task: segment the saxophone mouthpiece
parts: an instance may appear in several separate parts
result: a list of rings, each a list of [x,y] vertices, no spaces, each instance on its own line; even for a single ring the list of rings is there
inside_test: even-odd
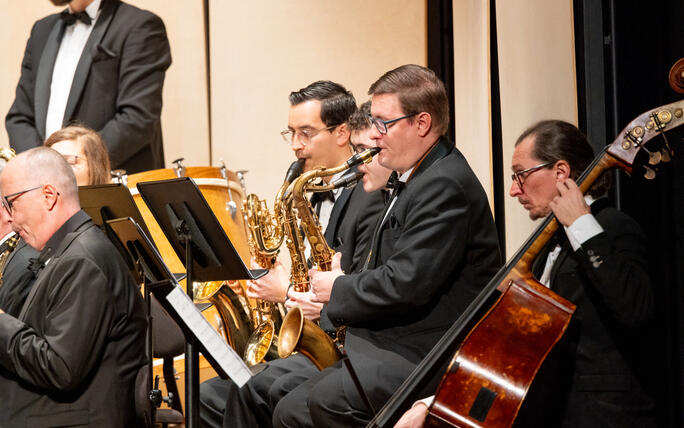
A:
[[[356,154],[349,158],[346,162],[347,167],[350,168],[357,165],[370,162],[372,158],[375,154],[379,153],[381,149],[376,147],[367,149],[360,153]]]
[[[288,169],[286,174],[285,181],[289,183],[299,176],[300,176],[303,170],[304,163],[304,159],[299,159],[292,163]]]
[[[354,186],[363,176],[363,173],[356,171],[348,171],[338,179],[332,182],[333,188],[337,189],[344,187],[346,188]]]

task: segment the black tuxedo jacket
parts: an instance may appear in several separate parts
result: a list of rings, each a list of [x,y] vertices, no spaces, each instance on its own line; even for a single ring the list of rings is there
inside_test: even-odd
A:
[[[324,235],[326,241],[331,248],[342,254],[341,265],[342,270],[346,273],[359,270],[364,262],[372,232],[378,216],[384,205],[384,199],[380,191],[365,193],[361,181],[355,186],[351,189],[344,189],[335,202]],[[334,332],[335,328],[330,321],[327,315],[327,304],[321,312],[320,327],[327,331]]]
[[[379,368],[391,366],[397,381],[422,359],[497,270],[501,264],[496,231],[485,192],[462,154],[445,138],[441,138],[417,167],[384,222],[376,229],[368,270],[339,277],[335,281],[327,312],[335,325],[347,325],[345,348],[361,374],[362,382],[373,390],[394,387],[384,381],[383,374],[373,374],[373,360]]]
[[[82,210],[69,220],[75,229],[66,234],[47,264],[40,272],[18,317],[0,313],[0,425],[4,427],[86,426],[132,426],[134,419],[133,385],[137,371],[144,363],[145,310],[141,295],[124,262],[113,245]]]
[[[562,366],[570,368],[569,391],[567,395],[562,425],[566,427],[653,427],[653,402],[644,376],[648,376],[648,359],[643,345],[644,339],[648,337],[647,328],[654,311],[653,291],[645,263],[644,237],[638,224],[627,215],[607,205],[607,199],[600,199],[591,204],[592,213],[605,231],[586,241],[577,251],[573,251],[563,231],[558,232],[562,249],[552,268],[550,285],[551,289],[577,305],[569,333],[576,343],[568,358],[571,362]],[[547,248],[539,259],[534,271],[539,274],[546,260]]]
[[[324,234],[327,243],[337,252],[342,253],[341,267],[344,272],[352,272],[360,269],[367,251],[367,247],[378,215],[384,206],[384,199],[380,191],[365,193],[361,181],[351,189],[344,189],[335,202],[329,221]]]
[[[170,49],[163,22],[155,15],[116,0],[103,0],[99,16],[83,51],[75,73],[64,116],[63,126],[77,120],[100,133],[109,151],[112,168],[124,168],[130,173],[163,167],[164,163],[160,116],[162,105],[162,89],[165,73],[171,62]],[[22,63],[21,75],[14,102],[5,119],[11,147],[19,152],[41,145],[47,137],[45,130],[53,68],[65,26],[57,13],[35,22],[28,41]]]
[[[2,286],[0,289],[0,309],[13,316],[18,316],[33,283],[35,279],[34,273],[28,269],[30,259],[38,257],[38,252],[25,243],[23,239],[19,241],[15,250],[10,254],[2,275]]]

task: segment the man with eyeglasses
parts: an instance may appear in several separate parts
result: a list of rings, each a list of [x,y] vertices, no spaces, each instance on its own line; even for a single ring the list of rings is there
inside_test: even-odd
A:
[[[543,396],[544,405],[523,414],[518,426],[576,428],[612,426],[639,428],[656,426],[653,418],[654,402],[650,389],[650,348],[643,339],[650,337],[648,323],[653,315],[654,307],[652,285],[646,270],[642,231],[636,222],[625,214],[611,207],[605,195],[610,185],[610,176],[606,174],[595,183],[586,195],[582,195],[575,181],[593,160],[593,152],[585,136],[574,126],[561,120],[541,121],[527,129],[517,140],[512,159],[513,179],[509,194],[520,202],[534,221],[553,213],[563,227],[540,254],[533,264],[533,272],[540,282],[578,306],[561,346],[554,350],[553,366],[561,368],[553,373],[552,391],[533,390],[536,396]],[[395,428],[421,427],[429,400],[417,403],[402,418]]]
[[[30,264],[37,277],[19,314],[15,317],[0,311],[0,420],[3,426],[132,426],[136,420],[133,402],[134,382],[139,368],[144,365],[145,310],[141,295],[125,263],[114,246],[104,234],[80,208],[75,177],[71,168],[59,153],[49,148],[40,147],[23,152],[9,162],[0,176],[0,189],[3,207],[15,232],[41,254]]]
[[[464,157],[444,135],[449,125],[448,101],[444,85],[431,70],[415,65],[405,65],[386,73],[370,87],[373,130],[370,136],[382,150],[377,156],[380,164],[396,172],[398,180],[392,180],[393,191],[385,210],[378,218],[368,251],[360,271],[346,274],[337,268],[329,272],[312,271],[311,288],[322,301],[329,295],[328,314],[335,326],[346,327],[345,349],[373,408],[379,409],[404,380],[497,270],[501,264],[496,231],[485,192]],[[371,415],[346,368],[338,362],[297,387],[277,403],[273,417],[273,426],[328,427],[364,426],[370,419]]]
[[[330,168],[343,164],[351,155],[349,118],[356,111],[356,103],[352,94],[341,85],[330,81],[318,81],[290,94],[289,99],[291,105],[288,116],[288,128],[280,134],[291,147],[297,159],[304,161],[304,171],[322,167]],[[200,417],[204,426],[231,426],[231,420],[239,421],[241,426],[270,426],[273,401],[318,371],[308,359],[299,353],[288,358],[272,361],[259,367],[260,372],[240,390],[230,381],[217,378],[204,382],[200,388]],[[330,199],[312,198],[312,206],[316,211],[328,245],[338,253],[333,259],[333,264],[346,271],[354,270],[360,263],[375,220],[384,203],[380,192],[364,193],[362,184],[351,189],[339,189],[328,195]],[[334,335],[335,329],[322,311],[324,302],[314,301],[312,292],[302,293],[289,288],[289,274],[281,262],[277,262],[265,277],[248,283],[247,296],[285,303],[286,308],[301,307],[307,319],[320,321],[320,327]],[[341,173],[324,180],[329,182],[340,177]]]

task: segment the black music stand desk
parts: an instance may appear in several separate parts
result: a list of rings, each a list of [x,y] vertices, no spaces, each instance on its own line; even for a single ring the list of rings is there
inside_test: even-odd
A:
[[[138,183],[137,188],[179,258],[186,266],[186,286],[187,294],[181,298],[176,287],[164,299],[179,305],[182,300],[192,305],[192,285],[195,280],[200,281],[255,279],[267,273],[266,269],[249,270],[244,263],[225,233],[197,186],[191,178],[185,177],[176,179]],[[198,351],[195,340],[189,340],[186,349],[186,426],[191,428],[199,425],[199,374]],[[192,316],[188,308],[188,313],[183,312],[181,316]]]

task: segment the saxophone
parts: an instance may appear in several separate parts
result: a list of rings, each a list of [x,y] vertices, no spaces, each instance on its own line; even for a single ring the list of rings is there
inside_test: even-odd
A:
[[[11,254],[16,248],[19,242],[20,238],[19,234],[15,234],[8,238],[5,244],[5,249],[0,255],[0,288],[3,284],[3,278],[5,267],[8,261]]]
[[[302,229],[310,245],[313,263],[320,271],[330,271],[334,253],[325,240],[317,217],[309,201],[304,195],[305,191],[320,192],[348,186],[352,180],[347,176],[326,185],[313,185],[313,181],[319,178],[328,177],[353,167],[361,163],[368,163],[380,149],[372,148],[350,157],[344,164],[330,169],[322,168],[312,170],[303,174],[291,184],[288,190],[287,205],[288,226],[294,223],[296,228],[288,227],[288,249],[292,239],[295,252],[291,249],[292,262],[291,281],[295,290],[301,292],[309,291],[308,266],[306,262],[294,214],[295,208],[301,223]],[[301,308],[295,307],[284,317],[278,339],[278,354],[283,359],[296,350],[306,356],[321,370],[331,365],[341,357],[340,351],[330,337],[316,324],[304,318]]]
[[[9,257],[12,252],[17,246],[21,237],[17,234],[16,234],[7,239],[5,245],[5,249],[0,255],[0,287],[2,287],[2,279],[4,272],[5,266],[9,259]],[[4,167],[10,160],[16,156],[16,155],[13,149],[4,148],[0,148],[0,172]]]
[[[279,251],[285,237],[283,202],[285,191],[294,179],[300,175],[303,167],[303,161],[299,160],[292,163],[288,170],[284,181],[276,195],[274,206],[274,215],[271,215],[264,200],[259,200],[257,196],[253,194],[248,195],[243,205],[244,220],[251,254],[262,268],[271,269],[275,262]],[[252,316],[254,323],[254,330],[248,341],[243,357],[246,363],[251,366],[259,363],[269,356],[269,360],[278,356],[275,350],[275,325],[282,321],[278,304],[257,298]]]

